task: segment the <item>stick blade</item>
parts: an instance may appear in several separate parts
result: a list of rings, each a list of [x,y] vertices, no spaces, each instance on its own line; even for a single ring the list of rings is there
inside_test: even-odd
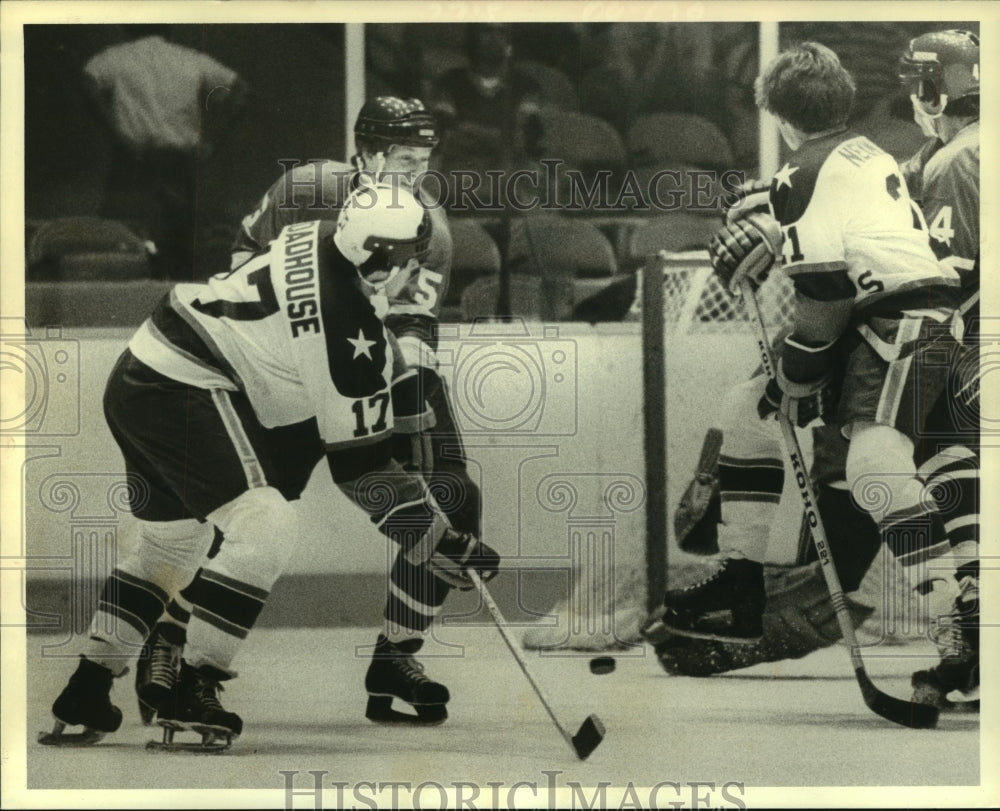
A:
[[[578,732],[572,738],[572,745],[580,760],[586,760],[602,741],[606,731],[604,725],[596,715],[592,714],[585,719]]]
[[[930,705],[907,701],[893,697],[879,690],[870,679],[863,668],[858,668],[855,672],[866,705],[874,712],[880,716],[895,723],[911,728],[920,729],[936,728],[940,712],[938,708]]]

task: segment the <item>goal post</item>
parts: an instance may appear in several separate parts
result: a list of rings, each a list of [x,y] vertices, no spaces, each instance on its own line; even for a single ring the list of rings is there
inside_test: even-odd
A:
[[[714,412],[729,387],[751,375],[757,363],[751,328],[741,302],[721,286],[711,270],[706,251],[679,253],[661,252],[649,257],[636,276],[636,295],[628,319],[639,323],[636,350],[641,352],[641,415],[635,414],[635,426],[641,426],[645,501],[643,526],[630,538],[616,537],[611,562],[599,565],[597,553],[582,555],[571,571],[569,595],[554,608],[555,622],[526,629],[522,640],[525,647],[543,649],[614,650],[639,641],[639,631],[652,610],[660,604],[668,579],[668,568],[699,566],[699,561],[676,547],[671,528],[673,510],[693,470],[706,431],[718,420]],[[791,284],[783,274],[777,274],[760,289],[766,319],[772,331],[788,322],[792,301]],[[799,517],[795,515],[790,533],[793,544],[798,538]]]
[[[646,496],[645,507],[645,535],[646,611],[650,614],[660,602],[666,585],[668,556],[667,491],[666,393],[667,389],[664,332],[664,321],[662,317],[642,318],[641,337],[642,358],[643,448]],[[642,269],[641,312],[658,314],[663,312],[664,285],[658,282],[663,273],[664,258],[651,255]]]

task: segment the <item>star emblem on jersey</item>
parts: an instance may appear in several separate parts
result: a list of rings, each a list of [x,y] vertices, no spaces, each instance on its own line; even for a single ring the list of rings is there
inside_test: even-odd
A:
[[[791,175],[798,171],[800,167],[793,167],[787,163],[773,176],[777,183],[776,190],[780,190],[784,186],[792,187]]]
[[[358,338],[349,338],[345,339],[354,347],[354,353],[351,360],[357,359],[363,355],[372,361],[371,348],[378,342],[367,340],[361,328],[359,328]]]

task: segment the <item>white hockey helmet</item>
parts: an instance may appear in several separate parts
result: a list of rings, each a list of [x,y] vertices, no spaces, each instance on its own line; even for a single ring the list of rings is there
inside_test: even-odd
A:
[[[394,276],[414,260],[419,264],[425,260],[429,249],[431,224],[427,211],[403,185],[390,183],[379,183],[371,185],[362,184],[348,197],[339,216],[334,241],[341,253],[356,267],[361,278],[380,289]]]

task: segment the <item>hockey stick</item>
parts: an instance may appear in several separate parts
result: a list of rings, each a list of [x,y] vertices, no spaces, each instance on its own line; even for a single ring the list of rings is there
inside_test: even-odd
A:
[[[505,619],[477,572],[468,568],[466,572],[477,588],[502,638],[555,726],[579,759],[584,761],[604,739],[605,731],[603,724],[597,716],[592,714],[587,717],[575,735],[571,736],[556,716],[549,702],[528,669],[526,661],[510,635]]]
[[[895,698],[878,689],[867,674],[838,574],[835,568],[825,529],[817,508],[818,501],[811,479],[804,464],[801,449],[793,426],[787,416],[779,411],[777,417],[781,430],[785,452],[791,465],[815,546],[837,618],[865,704],[878,715],[897,724],[913,728],[934,728],[940,712],[936,707]],[[761,361],[766,374],[773,379],[776,374],[774,360],[756,294],[750,281],[745,278],[740,284],[740,291],[754,327]]]

